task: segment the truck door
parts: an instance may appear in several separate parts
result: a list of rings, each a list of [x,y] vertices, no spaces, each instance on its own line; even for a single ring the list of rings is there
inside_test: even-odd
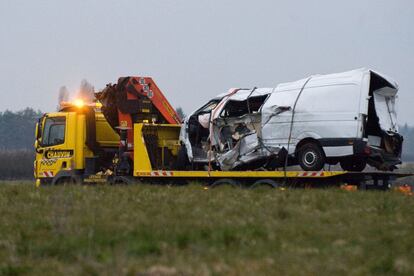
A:
[[[71,158],[73,155],[73,150],[68,149],[66,145],[67,135],[67,130],[66,126],[67,116],[61,113],[56,115],[45,115],[39,122],[39,126],[37,131],[36,150],[35,173],[35,178],[47,178],[51,179],[62,169],[66,169],[70,167]]]

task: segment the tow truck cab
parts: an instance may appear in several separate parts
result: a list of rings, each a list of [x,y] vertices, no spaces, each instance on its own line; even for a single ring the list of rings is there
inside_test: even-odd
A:
[[[100,110],[100,103],[87,106],[80,106],[70,105],[63,108],[58,112],[44,114],[39,120],[36,127],[36,138],[35,143],[36,157],[34,163],[34,175],[37,185],[50,183],[55,184],[61,182],[70,182],[75,183],[81,181],[81,177],[88,169],[96,171],[98,166],[109,166],[118,150],[119,140],[119,135],[111,127],[105,119]],[[96,157],[99,151],[99,159]]]

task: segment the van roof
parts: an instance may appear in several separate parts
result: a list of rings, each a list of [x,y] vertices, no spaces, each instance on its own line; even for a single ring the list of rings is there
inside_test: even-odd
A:
[[[297,81],[278,84],[275,90],[282,91],[295,90],[300,89],[309,78],[311,78],[309,82],[305,87],[311,87],[332,85],[345,84],[355,84],[360,85],[363,79],[367,74],[370,75],[373,73],[382,78],[389,84],[389,86],[397,90],[398,90],[398,84],[391,78],[374,70],[363,68],[353,70],[339,73],[328,74],[322,75],[313,75],[303,79]]]
[[[364,68],[357,69],[338,73],[326,74],[320,75],[322,74],[313,75],[296,81],[281,83],[273,88],[255,88],[252,94],[253,89],[239,88],[231,88],[226,92],[220,94],[213,98],[214,99],[220,100],[227,96],[229,96],[231,100],[239,100],[237,101],[245,100],[247,97],[263,95],[275,92],[294,90],[301,89],[307,80],[311,78],[306,86],[307,88],[311,87],[332,85],[345,84],[353,84],[360,85],[364,77],[373,73],[386,81],[392,89],[398,90],[398,83],[386,75],[370,69]]]

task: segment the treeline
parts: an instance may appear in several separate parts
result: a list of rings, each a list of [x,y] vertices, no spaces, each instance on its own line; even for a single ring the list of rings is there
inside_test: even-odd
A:
[[[8,111],[0,112],[0,179],[28,179],[33,178],[33,170],[34,152],[33,145],[35,137],[35,126],[38,118],[42,116],[41,111],[36,111],[30,108],[25,109],[17,112]]]
[[[403,161],[414,161],[414,127],[409,127],[406,123],[404,126],[400,127],[400,132],[403,136],[404,137],[403,148],[403,153],[402,155]]]
[[[0,112],[0,150],[4,150],[11,151],[9,150],[33,149],[34,138],[35,132],[35,126],[38,118],[42,116],[42,114],[40,111],[36,111],[30,108],[23,109],[25,110],[14,112],[10,111]]]

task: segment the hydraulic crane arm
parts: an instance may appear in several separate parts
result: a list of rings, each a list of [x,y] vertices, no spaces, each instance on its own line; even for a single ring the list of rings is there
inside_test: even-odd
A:
[[[108,84],[106,88],[100,92],[96,94],[96,99],[102,103],[101,110],[109,124],[120,134],[120,144],[119,151],[120,162],[118,165],[118,173],[130,174],[130,164],[128,160],[132,160],[134,144],[134,134],[133,127],[134,123],[140,123],[144,122],[162,124],[180,124],[180,118],[179,116],[155,83],[150,77],[136,77],[131,76],[119,78],[117,84]]]
[[[180,119],[174,108],[170,104],[156,84],[150,77],[128,77],[124,78],[120,78],[117,85],[119,90],[126,90],[126,102],[131,102],[129,101],[135,102],[142,97],[149,99],[156,109],[160,114],[165,122],[171,124],[180,124]],[[131,113],[135,113],[138,111],[133,107],[132,111],[128,107],[121,104],[118,110],[125,114]],[[148,112],[148,110],[143,110],[143,113]]]
[[[126,140],[128,149],[132,149],[133,145],[133,124],[143,122],[163,124],[180,124],[180,118],[179,116],[160,90],[151,77],[136,77],[131,76],[119,78],[117,84],[108,84],[106,88],[100,92],[96,93],[96,97],[102,104],[102,112],[112,128],[119,132],[119,128],[128,129]]]
[[[108,84],[106,88],[100,92],[96,94],[96,98],[102,103],[102,110],[106,118],[113,128],[120,127],[133,127],[133,123],[146,121],[151,122],[174,124],[180,124],[180,120],[179,116],[155,83],[150,77],[120,77],[116,85]]]

